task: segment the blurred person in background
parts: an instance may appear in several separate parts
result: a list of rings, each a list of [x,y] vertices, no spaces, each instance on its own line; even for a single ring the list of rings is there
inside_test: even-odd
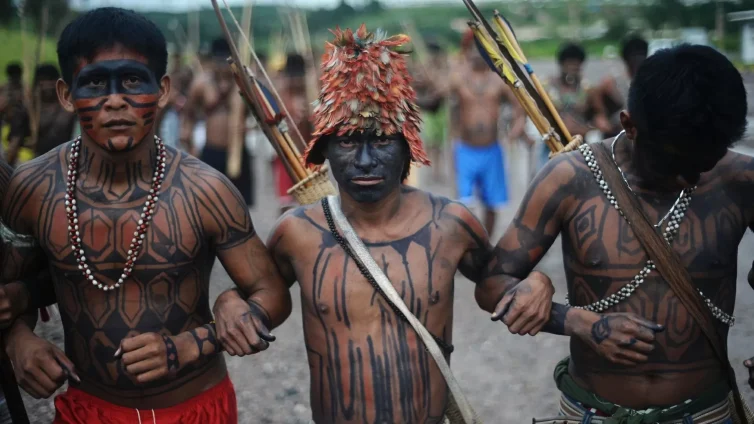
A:
[[[5,153],[5,158],[9,165],[14,166],[16,158],[8,158],[8,148],[11,143],[11,138],[14,138],[13,142],[18,143],[22,143],[28,135],[19,124],[26,112],[26,107],[24,103],[25,88],[23,82],[23,68],[21,64],[17,62],[12,62],[6,66],[5,70],[6,74],[7,82],[0,92],[0,126],[0,142]],[[25,149],[25,156],[31,156],[31,150]],[[25,130],[28,132],[28,125]]]
[[[37,66],[35,71],[32,95],[32,113],[37,113],[38,125],[36,131],[36,143],[34,147],[34,157],[41,156],[73,138],[76,125],[76,115],[67,111],[59,104],[56,88],[56,83],[60,77],[60,73],[54,64],[48,63]],[[15,163],[19,155],[19,150],[23,148],[22,141],[32,134],[32,121],[29,116],[29,111],[25,109],[19,113],[15,114],[11,122],[11,131],[9,135],[9,142],[7,152],[7,156],[10,163]]]
[[[430,160],[433,164],[432,175],[434,181],[441,182],[446,178],[443,174],[442,158],[445,148],[449,115],[448,117],[447,97],[441,92],[436,90],[431,81],[448,79],[448,59],[443,49],[437,40],[428,37],[425,41],[430,56],[425,64],[417,63],[413,73],[414,79],[414,84],[417,94],[417,104],[422,112],[422,127],[421,136],[428,153]]]
[[[453,151],[457,196],[462,203],[471,205],[478,197],[482,204],[484,225],[488,233],[493,234],[497,215],[497,210],[507,205],[508,199],[504,152],[499,136],[499,125],[502,103],[507,102],[513,109],[513,119],[506,140],[518,140],[523,136],[526,123],[526,115],[512,92],[499,77],[488,66],[478,49],[474,47],[472,37],[470,48],[465,49],[465,60],[448,79],[433,82],[444,84],[439,91],[445,95],[453,94],[458,101],[457,132],[458,136],[453,143]]]
[[[551,77],[546,83],[546,90],[552,102],[572,136],[578,135],[585,136],[590,129],[588,121],[586,117],[589,110],[589,84],[583,77],[583,67],[587,57],[585,51],[581,45],[574,43],[567,43],[562,45],[558,53],[557,58],[559,69],[559,75]],[[540,147],[539,167],[545,166],[549,158],[550,150],[543,142]]]
[[[602,133],[603,137],[611,137],[617,135],[622,129],[620,121],[620,112],[626,108],[630,84],[639,67],[648,56],[648,42],[643,38],[637,35],[631,35],[621,42],[621,55],[625,70],[625,74],[619,77],[607,76],[594,91],[592,97],[592,105],[594,113],[593,123]]]
[[[232,131],[245,132],[245,116],[238,122],[232,122],[231,98],[238,95],[232,71],[226,61],[230,54],[230,47],[224,38],[217,38],[212,43],[210,49],[211,60],[204,65],[204,72],[194,78],[189,89],[186,104],[182,110],[181,123],[181,143],[192,155],[197,153],[194,144],[194,131],[198,118],[203,115],[206,123],[206,141],[200,155],[201,160],[227,176],[228,151]],[[252,174],[252,162],[244,143],[241,150],[241,171],[239,175],[230,179],[239,191],[250,208],[254,205]],[[246,112],[246,105],[242,102],[242,106]]]
[[[286,57],[285,64],[280,74],[281,90],[280,89],[281,100],[291,114],[290,119],[302,135],[304,142],[308,142],[311,137],[312,127],[309,120],[310,111],[306,87],[306,62],[303,56],[297,53],[289,53]],[[275,182],[275,189],[279,204],[281,214],[296,205],[294,197],[288,194],[288,190],[293,187],[294,183],[287,172],[281,159],[275,154],[273,161],[273,170]]]

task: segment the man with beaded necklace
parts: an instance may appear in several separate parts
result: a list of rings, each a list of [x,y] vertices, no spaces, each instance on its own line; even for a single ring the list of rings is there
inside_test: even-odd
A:
[[[496,247],[491,267],[503,270],[512,283],[526,277],[561,234],[570,306],[554,304],[552,318],[543,331],[572,336],[570,356],[556,365],[555,380],[562,393],[559,419],[545,422],[644,423],[731,423],[728,378],[701,328],[656,270],[622,213],[588,144],[577,151],[559,155],[549,161],[530,186],[517,215]],[[724,56],[710,47],[685,45],[655,53],[641,65],[631,85],[627,110],[621,113],[622,134],[603,142],[645,213],[679,256],[716,319],[717,329],[726,340],[735,302],[738,244],[748,227],[754,229],[754,159],[727,150],[742,137],[746,126],[747,102],[741,75]]]
[[[62,107],[77,114],[83,131],[78,138],[18,168],[11,180],[3,204],[2,235],[10,247],[0,280],[14,291],[14,315],[58,301],[65,332],[65,353],[33,334],[36,312],[15,320],[4,335],[8,354],[14,365],[20,385],[34,397],[49,397],[68,379],[68,390],[56,398],[56,423],[236,423],[238,418],[235,396],[218,343],[225,337],[244,337],[245,343],[224,342],[234,354],[245,355],[266,349],[274,337],[268,332],[290,315],[290,296],[269,254],[256,234],[242,196],[225,176],[189,155],[165,146],[155,134],[154,114],[168,102],[171,80],[165,75],[167,56],[165,39],[154,24],[135,12],[116,8],[99,8],[81,15],[65,28],[58,43],[58,56],[63,77],[56,85]],[[238,321],[225,321],[218,337],[209,304],[209,278],[216,256],[249,301],[233,305]],[[35,272],[49,266],[52,283],[34,278]]]

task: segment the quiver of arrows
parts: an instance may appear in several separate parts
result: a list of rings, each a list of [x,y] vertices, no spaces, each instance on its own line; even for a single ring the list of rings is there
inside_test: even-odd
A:
[[[572,137],[559,115],[548,95],[526,58],[508,22],[499,12],[495,11],[493,20],[494,28],[482,15],[472,0],[464,0],[464,3],[474,19],[467,23],[473,32],[476,45],[480,53],[492,70],[499,75],[511,89],[551,152],[551,157],[556,154],[573,150],[583,143],[583,138],[579,135]]]

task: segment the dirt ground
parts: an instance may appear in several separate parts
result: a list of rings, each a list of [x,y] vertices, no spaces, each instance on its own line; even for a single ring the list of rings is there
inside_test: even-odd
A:
[[[465,279],[457,284],[455,322],[453,338],[456,349],[452,361],[452,368],[467,396],[484,421],[511,424],[530,423],[533,417],[542,418],[555,415],[557,396],[552,377],[553,366],[568,353],[568,342],[566,338],[543,334],[533,338],[510,335],[503,324],[491,322],[487,314],[479,309],[474,301],[472,284]],[[263,354],[242,358],[227,357],[229,371],[236,389],[241,424],[288,424],[307,423],[311,416],[309,405],[309,379],[300,312],[299,290],[296,285],[293,289],[294,312],[287,322],[274,331],[278,340]],[[754,257],[754,236],[747,234],[742,241],[739,257],[739,287],[736,308],[737,325],[731,331],[729,344],[733,363],[737,368],[739,383],[750,404],[754,405],[754,393],[746,383],[748,377],[741,363],[746,358],[754,356],[754,294],[745,279]],[[498,229],[492,239],[496,241],[512,216],[525,188],[528,172],[524,148],[510,148],[507,157],[511,199],[510,206],[500,211]],[[276,218],[277,204],[271,191],[271,176],[266,164],[256,163],[258,203],[252,212],[255,225],[264,239]],[[554,278],[557,290],[556,300],[564,301],[565,285],[560,244],[556,243],[538,268]],[[50,423],[54,413],[51,400],[35,401],[25,395],[25,403],[33,423]],[[452,197],[452,185],[449,177],[444,181],[431,181],[425,170],[421,175],[424,189]],[[213,298],[233,284],[218,262],[213,272],[211,291]],[[587,77],[595,79],[608,70],[617,74],[621,71],[620,64],[598,62],[587,64]],[[38,333],[62,345],[62,333],[59,319],[38,327]],[[534,68],[544,76],[554,71],[554,64],[541,63]]]

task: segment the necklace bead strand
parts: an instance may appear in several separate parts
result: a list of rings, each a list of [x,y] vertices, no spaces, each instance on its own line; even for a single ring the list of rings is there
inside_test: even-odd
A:
[[[121,286],[132,273],[134,264],[142,249],[146,233],[155,211],[156,205],[164,177],[166,158],[166,147],[160,138],[156,136],[154,138],[157,149],[157,165],[152,178],[150,189],[133,237],[128,249],[124,270],[116,283],[111,285],[104,284],[96,279],[92,270],[88,264],[81,239],[75,195],[81,144],[81,136],[75,139],[71,148],[69,168],[67,174],[67,185],[65,197],[66,212],[69,222],[68,230],[69,238],[75,259],[78,265],[78,269],[82,272],[85,278],[98,288],[106,291],[113,290]]]
[[[584,306],[571,306],[567,295],[565,304],[575,308],[600,313],[629,298],[644,281],[647,276],[656,268],[651,258],[633,279],[619,290],[603,299]],[[697,187],[695,186],[687,190],[683,190],[669,212],[658,224],[658,228],[665,219],[670,217],[662,234],[667,243],[671,244],[678,232],[683,218],[690,204],[691,196]],[[591,149],[588,145],[584,143],[579,149],[602,191],[610,203],[625,220],[624,214],[607,184]],[[732,327],[736,319],[719,308],[697,288],[698,291],[712,312],[713,316],[725,324]]]

